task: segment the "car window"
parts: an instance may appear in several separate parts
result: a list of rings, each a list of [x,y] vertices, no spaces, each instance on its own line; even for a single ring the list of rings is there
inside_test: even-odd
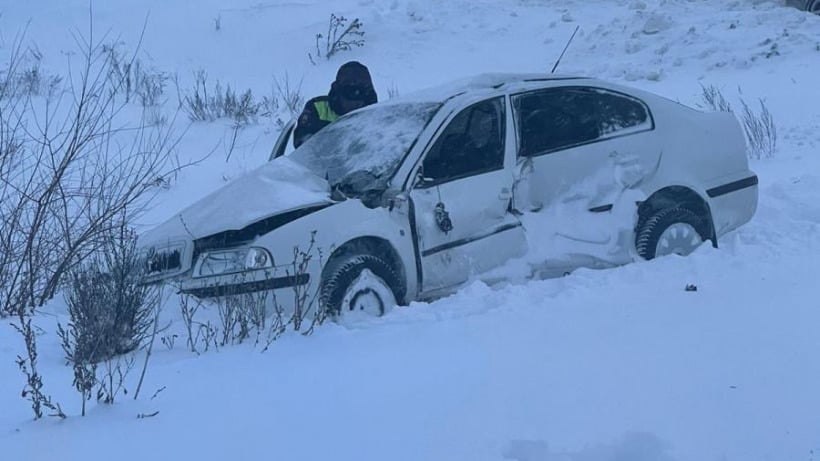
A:
[[[648,128],[651,123],[647,110],[644,104],[637,100],[623,95],[598,89],[593,89],[595,102],[599,124],[600,136],[606,136],[615,133],[622,133],[635,129]]]
[[[538,155],[590,142],[615,134],[625,133],[629,130],[639,131],[651,127],[651,121],[644,104],[634,98],[601,89],[581,87],[564,87],[521,94],[513,96],[513,102],[520,140],[519,155],[524,156]]]
[[[503,168],[504,156],[505,111],[503,98],[500,97],[475,104],[465,109],[453,118],[438,138],[426,156],[422,168],[423,175],[437,183],[496,170]]]

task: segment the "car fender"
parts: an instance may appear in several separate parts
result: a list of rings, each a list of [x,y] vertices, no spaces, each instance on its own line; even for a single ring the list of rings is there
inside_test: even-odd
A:
[[[651,104],[655,111],[659,129],[666,139],[657,170],[639,186],[647,198],[659,190],[674,186],[685,187],[693,191],[706,203],[710,213],[709,219],[714,223],[719,218],[714,215],[717,211],[708,191],[736,180],[745,178],[755,175],[748,168],[745,138],[741,126],[733,114],[726,112],[704,112],[682,107],[676,103],[657,98]],[[736,219],[744,222],[751,218],[744,215]],[[666,130],[668,126],[678,127],[676,130]]]
[[[304,252],[311,248],[311,257],[308,267],[308,272],[312,280],[320,280],[321,272],[334,250],[355,239],[369,237],[381,239],[389,243],[397,253],[406,274],[407,292],[412,295],[417,291],[417,275],[413,237],[407,217],[390,211],[384,207],[367,208],[358,199],[348,199],[293,221],[267,234],[260,236],[252,245],[264,247],[270,251],[277,266],[282,267],[293,264],[295,258],[294,249]]]

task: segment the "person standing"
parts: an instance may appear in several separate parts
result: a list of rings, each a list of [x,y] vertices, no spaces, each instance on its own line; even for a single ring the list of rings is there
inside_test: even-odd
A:
[[[340,117],[352,111],[378,102],[378,98],[374,88],[368,68],[357,61],[349,61],[340,67],[327,95],[320,96],[313,98],[307,102],[297,121],[293,138],[294,147],[297,148],[311,136]]]

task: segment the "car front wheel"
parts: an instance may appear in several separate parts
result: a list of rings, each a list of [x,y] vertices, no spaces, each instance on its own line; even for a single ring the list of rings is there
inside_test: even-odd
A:
[[[687,208],[679,207],[672,207],[657,211],[646,220],[637,231],[636,240],[636,250],[641,257],[647,260],[671,254],[688,255],[696,249],[708,238],[706,232],[707,226],[704,220]]]
[[[393,288],[399,285],[399,277],[393,268],[379,257],[367,254],[352,256],[334,262],[323,281],[321,292],[321,301],[329,316],[338,321],[344,321],[361,317],[381,316],[398,303]]]

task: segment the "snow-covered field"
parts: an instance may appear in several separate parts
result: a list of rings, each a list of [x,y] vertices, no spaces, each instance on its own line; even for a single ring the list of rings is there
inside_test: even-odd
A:
[[[84,419],[53,327],[66,316],[59,298],[39,315],[40,366],[48,393],[61,403],[69,419],[31,421],[31,410],[19,394],[25,381],[13,361],[24,345],[6,320],[0,326],[0,460],[107,459],[513,460],[524,461],[784,460],[809,461],[820,458],[820,103],[820,19],[771,1],[603,0],[427,0],[251,1],[114,0],[93,3],[94,30],[134,50],[145,25],[138,58],[160,70],[178,74],[183,91],[192,85],[193,73],[203,68],[211,79],[268,95],[275,78],[301,84],[305,97],[326,92],[339,64],[355,58],[369,66],[381,99],[484,71],[548,72],[577,24],[581,28],[560,66],[561,73],[577,73],[627,83],[694,106],[700,101],[701,85],[716,85],[731,99],[765,100],[776,120],[780,142],[774,158],[751,161],[760,179],[760,207],[752,222],[722,239],[719,250],[706,245],[687,258],[673,257],[602,271],[581,270],[561,279],[489,287],[477,282],[446,299],[404,307],[352,327],[325,324],[310,336],[286,335],[264,352],[248,344],[197,355],[187,352],[180,338],[173,349],[157,345],[139,401],[124,397],[113,406],[95,405]],[[227,162],[230,121],[190,125],[178,149],[182,161],[212,155],[183,173],[144,219],[147,227],[265,161],[279,131],[272,119],[261,117],[258,124],[243,130]],[[89,30],[89,2],[76,0],[0,3],[0,64],[6,59],[16,34],[26,28],[25,44],[39,51],[45,71],[63,73],[72,32]],[[364,21],[366,45],[312,65],[308,57],[331,12]],[[165,110],[174,111],[177,98],[171,85]],[[177,318],[176,300],[169,301],[164,317]]]

